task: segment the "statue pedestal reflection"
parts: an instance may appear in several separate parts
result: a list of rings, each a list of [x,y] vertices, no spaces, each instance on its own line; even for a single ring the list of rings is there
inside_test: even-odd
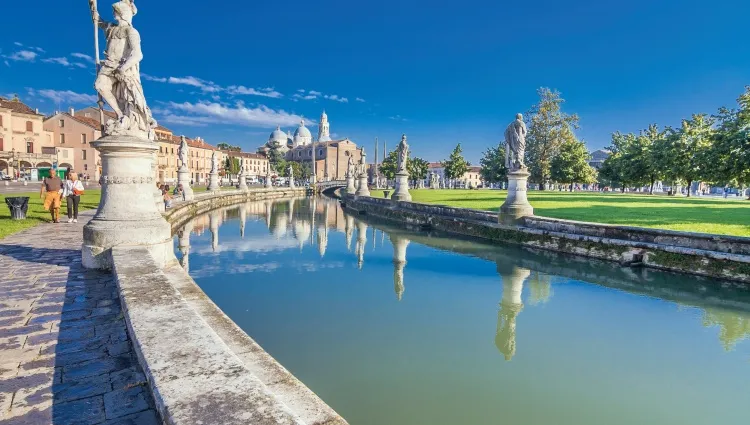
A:
[[[401,301],[405,290],[404,281],[404,269],[407,262],[406,259],[406,253],[410,240],[404,237],[391,233],[390,238],[393,248],[394,280],[394,290],[399,301]]]
[[[519,313],[523,310],[522,295],[524,282],[530,274],[530,270],[513,266],[505,267],[499,264],[498,270],[503,282],[503,291],[498,318],[495,340],[496,347],[504,356],[506,361],[510,361],[515,354],[516,350],[516,320]]]

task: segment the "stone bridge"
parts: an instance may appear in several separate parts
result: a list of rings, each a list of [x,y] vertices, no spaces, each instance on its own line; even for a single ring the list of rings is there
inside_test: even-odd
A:
[[[346,188],[346,180],[330,180],[332,181],[317,182],[315,186],[316,186],[316,193],[329,193],[339,188]]]

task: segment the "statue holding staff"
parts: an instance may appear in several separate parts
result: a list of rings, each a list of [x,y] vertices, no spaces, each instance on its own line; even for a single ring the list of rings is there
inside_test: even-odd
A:
[[[525,139],[527,131],[526,125],[523,121],[523,117],[520,113],[516,115],[516,119],[508,126],[505,132],[506,150],[506,166],[510,172],[525,169],[524,157],[526,144]]]
[[[146,102],[140,78],[140,63],[143,58],[140,36],[131,21],[138,11],[133,0],[121,0],[113,4],[113,13],[116,23],[102,21],[98,12],[95,0],[89,0],[92,17],[95,25],[104,30],[106,37],[106,58],[99,63],[95,84],[95,88],[100,96],[112,109],[116,115],[116,120],[109,120],[104,126],[104,134],[112,136],[121,135],[153,140],[154,134],[152,130],[157,125]],[[95,44],[98,46],[98,32]]]

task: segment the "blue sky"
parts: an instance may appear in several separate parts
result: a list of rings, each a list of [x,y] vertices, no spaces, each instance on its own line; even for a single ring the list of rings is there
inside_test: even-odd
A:
[[[375,136],[394,146],[403,132],[408,135],[415,154],[429,160],[445,159],[457,142],[462,142],[467,158],[475,164],[486,147],[497,143],[516,112],[524,112],[536,99],[536,89],[544,85],[562,91],[566,111],[581,115],[580,136],[592,150],[606,146],[613,131],[637,131],[652,122],[671,126],[695,112],[713,113],[721,105],[731,106],[750,79],[750,42],[746,28],[750,2],[735,0],[708,3],[691,0],[609,2],[539,0],[534,3],[485,1],[439,2],[382,0],[378,2],[324,1],[225,2],[217,4],[194,0],[135,1],[140,10],[134,22],[142,37],[145,58],[141,67],[147,99],[161,124],[190,137],[200,136],[212,143],[227,141],[251,151],[264,142],[277,123],[293,131],[300,116],[316,122],[323,108],[328,113],[333,135],[350,138],[372,150]],[[44,112],[88,105],[93,95],[93,66],[84,55],[93,56],[93,32],[86,1],[43,1],[9,3],[0,31],[0,94],[18,93],[24,101]],[[111,19],[111,2],[98,2],[103,18]]]

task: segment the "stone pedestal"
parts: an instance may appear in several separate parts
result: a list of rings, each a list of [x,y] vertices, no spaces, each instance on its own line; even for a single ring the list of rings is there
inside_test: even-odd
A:
[[[194,198],[194,194],[192,189],[190,185],[190,173],[186,166],[182,166],[178,171],[178,186],[182,185],[184,197],[184,201],[192,201]]]
[[[220,189],[218,178],[218,173],[214,172],[209,174],[209,184],[207,190],[210,191],[219,191]]]
[[[159,268],[175,260],[171,238],[171,226],[162,216],[154,202],[154,178],[152,172],[153,153],[159,149],[158,144],[147,140],[122,136],[114,137],[108,136],[90,144],[100,152],[103,172],[101,179],[102,190],[100,204],[94,217],[83,229],[82,259],[84,267],[100,269],[112,269],[111,249],[115,246],[132,246],[147,247]]]
[[[356,196],[370,196],[370,193],[368,185],[368,179],[366,174],[362,174],[358,179],[359,183],[358,188],[355,193]]]
[[[270,175],[267,175],[265,181],[265,187],[268,188],[272,188],[272,180]]]
[[[295,187],[294,179],[293,177],[289,177],[289,187],[290,189],[294,189]]]
[[[239,190],[246,191],[248,190],[247,182],[246,177],[244,174],[242,174],[238,176],[239,184]]]
[[[395,189],[391,199],[395,201],[411,201],[411,196],[409,192],[408,179],[409,176],[408,173],[397,173],[395,177]]]
[[[346,194],[354,195],[356,193],[355,180],[353,176],[347,176],[346,179],[347,185],[345,191]]]
[[[154,196],[154,201],[158,211],[161,213],[165,212],[166,208],[161,190],[157,186],[155,182],[153,186]],[[152,156],[152,176],[157,180],[157,172],[158,158],[156,152]]]
[[[522,217],[533,216],[533,208],[529,203],[527,199],[527,181],[530,174],[524,169],[508,173],[508,192],[507,197],[504,203],[500,208],[499,215],[499,222],[505,224],[515,224],[519,223]]]

